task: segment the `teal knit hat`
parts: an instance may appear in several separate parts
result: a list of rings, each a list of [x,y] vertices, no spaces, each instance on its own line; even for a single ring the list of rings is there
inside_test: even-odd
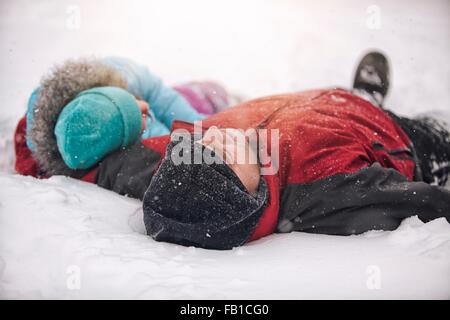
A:
[[[140,136],[142,121],[141,113],[135,98],[130,93],[123,89],[115,87],[98,87],[81,92],[69,103],[63,109],[58,118],[54,131],[57,141],[58,149],[66,165],[72,169],[87,169],[99,161],[107,154],[121,147],[125,147],[135,142]]]

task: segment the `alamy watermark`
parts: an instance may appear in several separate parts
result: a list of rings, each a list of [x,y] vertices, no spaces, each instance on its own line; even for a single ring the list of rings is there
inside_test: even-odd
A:
[[[77,30],[81,28],[81,10],[80,6],[76,5],[71,5],[66,8],[67,19],[66,20],[66,28],[70,30]]]
[[[81,289],[81,270],[79,266],[75,265],[70,265],[66,270],[67,277],[66,280],[66,285],[67,289],[72,290],[77,290]]]
[[[375,5],[371,5],[367,7],[366,12],[367,13],[366,26],[368,29],[375,30],[380,30],[382,26],[381,14],[381,10],[379,6]]]
[[[381,289],[381,269],[379,266],[375,265],[370,265],[365,269],[367,276],[366,283],[366,287],[370,290],[377,290]]]

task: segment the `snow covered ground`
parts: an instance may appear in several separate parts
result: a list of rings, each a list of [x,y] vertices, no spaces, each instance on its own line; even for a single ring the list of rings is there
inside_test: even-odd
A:
[[[141,205],[138,201],[118,196],[94,185],[63,177],[55,177],[45,181],[0,173],[1,192],[0,239],[1,256],[0,267],[2,274],[1,291],[3,296],[9,298],[204,298],[227,299],[340,298],[450,298],[450,226],[443,218],[424,224],[416,218],[408,219],[396,232],[372,232],[362,236],[340,237],[295,233],[271,236],[231,251],[211,251],[156,242],[144,235]]]
[[[450,225],[441,218],[425,225],[415,218],[408,219],[395,232],[372,232],[361,236],[341,237],[296,233],[271,236],[231,251],[222,252],[183,247],[156,242],[145,236],[140,203],[86,183],[62,177],[42,181],[13,174],[12,134],[15,124],[23,113],[28,96],[42,74],[54,63],[69,57],[84,55],[122,55],[146,63],[170,84],[193,79],[216,79],[232,91],[250,98],[275,93],[325,86],[349,86],[356,61],[367,48],[378,48],[388,53],[393,65],[393,83],[387,105],[404,115],[434,112],[450,120],[450,63],[450,1],[256,1],[181,1],[29,1],[0,1],[0,298],[272,298],[450,298]]]

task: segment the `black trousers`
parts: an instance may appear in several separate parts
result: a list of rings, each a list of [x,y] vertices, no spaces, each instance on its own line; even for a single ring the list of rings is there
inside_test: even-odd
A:
[[[450,132],[437,120],[430,117],[422,117],[414,119],[398,116],[392,112],[385,110],[406,133],[412,141],[414,146],[421,178],[425,182],[430,184],[445,185],[448,179],[450,172]]]

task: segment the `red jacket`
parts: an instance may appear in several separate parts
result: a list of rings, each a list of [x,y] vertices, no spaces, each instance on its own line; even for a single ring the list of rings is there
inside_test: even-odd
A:
[[[246,102],[212,116],[202,122],[203,129],[214,126],[246,129],[250,128],[279,129],[279,169],[276,174],[263,176],[268,186],[270,196],[268,204],[255,230],[251,231],[250,240],[254,240],[275,232],[302,231],[335,234],[352,234],[374,229],[395,229],[402,219],[422,208],[425,213],[424,220],[443,215],[442,207],[448,209],[447,198],[436,204],[437,208],[427,200],[430,192],[438,192],[429,185],[413,183],[415,167],[414,152],[411,141],[403,131],[383,110],[342,89],[305,91],[300,93],[267,97]],[[143,194],[170,140],[169,136],[141,140],[138,153],[129,151],[130,155],[126,158],[119,152],[110,156],[87,175],[83,179],[123,194],[127,193],[142,199]],[[24,141],[25,125],[22,119],[16,131],[16,170],[21,174],[37,175],[37,167]],[[115,162],[153,158],[142,167],[143,161],[136,161],[136,166],[129,165],[126,173],[121,172],[121,176],[141,175],[141,185],[135,188],[123,182],[118,183],[115,178],[122,165],[116,166]],[[192,130],[194,125],[177,121],[171,129],[185,128]],[[111,167],[120,168],[108,173]],[[141,190],[133,195],[133,189]]]
[[[411,155],[411,141],[402,130],[385,112],[362,99],[343,90],[315,90],[294,94],[274,96],[250,101],[212,116],[202,122],[203,127],[217,126],[245,129],[252,128],[279,129],[280,135],[279,145],[280,157],[279,171],[276,175],[264,177],[269,187],[270,199],[269,204],[250,239],[254,240],[274,232],[279,218],[281,194],[287,185],[306,184],[340,174],[354,173],[377,162],[383,167],[395,169],[412,181],[416,163]],[[181,127],[179,122],[174,128]]]

